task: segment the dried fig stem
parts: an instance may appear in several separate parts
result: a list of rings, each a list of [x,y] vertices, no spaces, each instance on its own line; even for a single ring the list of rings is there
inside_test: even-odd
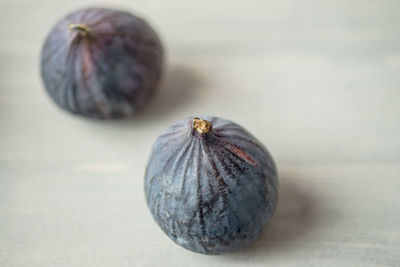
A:
[[[73,31],[77,31],[82,36],[86,36],[90,30],[90,27],[84,24],[69,24],[69,29]]]
[[[211,128],[211,123],[209,121],[201,119],[196,117],[196,118],[193,119],[193,126],[196,131],[201,134],[204,134],[209,132]]]

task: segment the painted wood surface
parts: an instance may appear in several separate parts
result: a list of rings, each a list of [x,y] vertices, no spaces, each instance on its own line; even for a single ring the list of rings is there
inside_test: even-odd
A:
[[[43,89],[39,74],[39,58],[41,46],[48,31],[62,15],[79,7],[93,5],[94,1],[1,0],[0,8],[0,266],[220,266],[400,266],[400,21],[398,1],[297,1],[293,0],[275,1],[248,0],[210,1],[179,0],[157,1],[133,1],[123,0],[104,2],[103,6],[123,8],[144,16],[158,30],[168,52],[164,81],[159,92],[147,108],[136,118],[121,121],[105,122],[82,119],[60,111],[50,100]],[[280,173],[280,198],[276,213],[257,241],[234,254],[223,256],[206,256],[194,254],[177,246],[164,235],[153,220],[145,204],[143,185],[145,165],[155,138],[171,123],[186,116],[208,114],[224,117],[242,125],[264,143],[274,157]]]

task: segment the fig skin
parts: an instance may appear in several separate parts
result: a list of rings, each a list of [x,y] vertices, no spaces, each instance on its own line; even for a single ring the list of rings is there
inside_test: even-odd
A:
[[[42,49],[41,58],[41,74],[46,90],[53,100],[62,108],[76,114],[99,119],[120,118],[130,116],[146,103],[155,90],[161,77],[163,58],[163,51],[161,43],[153,29],[142,19],[127,12],[103,8],[89,8],[77,11],[60,20],[49,33]]]
[[[156,141],[152,149],[145,176],[145,193],[148,206],[155,220],[166,234],[176,243],[191,251],[204,254],[222,254],[234,251],[246,245],[255,239],[274,212],[278,196],[278,179],[276,167],[270,155],[264,146],[240,126],[230,121],[215,117],[205,116],[201,119],[190,117],[177,122],[168,128]]]

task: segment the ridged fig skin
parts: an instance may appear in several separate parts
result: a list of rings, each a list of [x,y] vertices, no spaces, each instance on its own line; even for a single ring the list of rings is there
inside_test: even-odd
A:
[[[44,85],[51,98],[62,108],[76,114],[99,119],[120,118],[130,116],[146,103],[158,85],[161,76],[163,60],[163,51],[161,43],[154,30],[142,19],[127,12],[104,8],[87,8],[73,13],[60,20],[50,32],[43,46],[41,56],[41,74]],[[75,29],[71,29],[71,25],[83,24],[88,27],[88,31],[83,34]]]
[[[209,133],[199,133],[193,126],[193,116],[177,122],[168,128],[154,143],[145,176],[145,195],[150,210],[155,220],[166,234],[176,243],[191,251],[204,254],[222,254],[234,251],[246,245],[255,239],[274,212],[278,196],[278,179],[276,167],[269,153],[261,143],[240,126],[228,120],[209,116],[199,117],[212,123]]]

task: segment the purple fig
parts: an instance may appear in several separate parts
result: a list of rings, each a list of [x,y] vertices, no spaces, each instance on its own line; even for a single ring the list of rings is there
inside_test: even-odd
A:
[[[125,117],[133,114],[146,103],[159,83],[162,69],[163,53],[161,42],[154,31],[144,20],[126,12],[103,8],[90,8],[77,11],[67,16],[57,23],[48,35],[43,47],[41,57],[41,75],[47,91],[53,100],[61,107],[73,113],[89,117],[104,119]]]
[[[153,146],[145,176],[145,192],[148,205],[155,220],[166,234],[176,243],[192,251],[205,254],[221,254],[231,252],[244,246],[251,242],[256,238],[275,210],[278,194],[278,180],[277,171],[272,158],[264,146],[255,138],[240,126],[230,121],[214,117],[205,117],[200,118],[187,118],[172,125],[159,137]]]

